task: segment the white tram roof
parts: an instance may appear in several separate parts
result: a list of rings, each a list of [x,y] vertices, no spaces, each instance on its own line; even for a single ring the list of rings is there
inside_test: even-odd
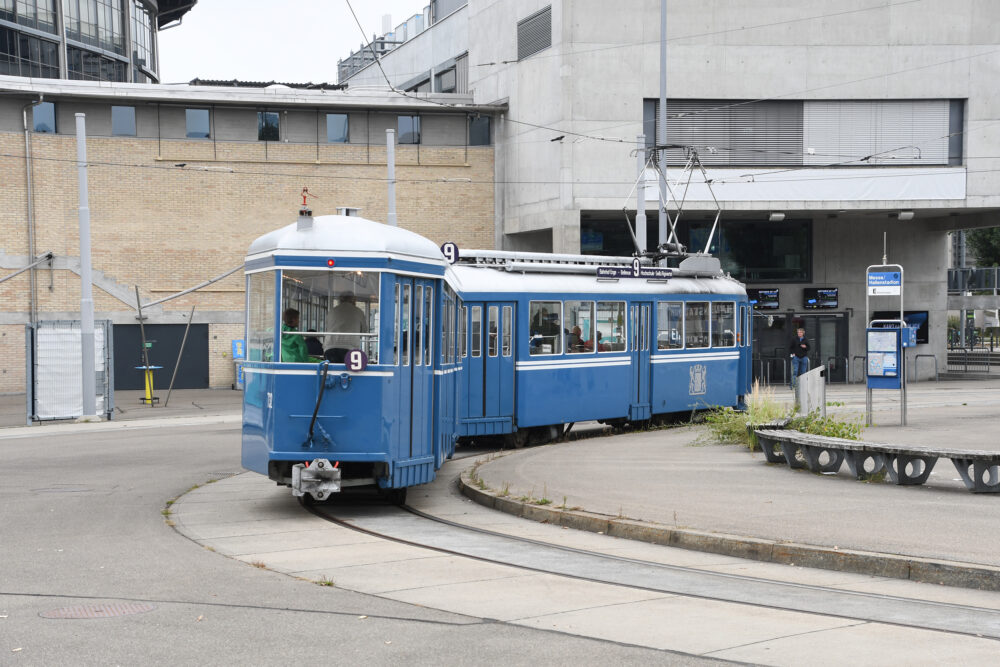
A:
[[[664,281],[642,279],[622,278],[615,280],[599,279],[593,274],[576,274],[507,271],[501,268],[486,267],[460,264],[450,267],[448,276],[461,291],[468,293],[503,293],[507,292],[551,294],[564,293],[618,293],[660,295],[665,294],[682,294],[745,295],[745,287],[733,278],[724,276],[706,277],[676,276]]]
[[[248,259],[287,252],[300,255],[307,254],[370,255],[389,256],[427,261],[440,265],[447,264],[440,250],[432,241],[411,231],[355,216],[327,215],[312,218],[312,223],[307,229],[299,229],[297,222],[261,236],[252,243],[247,254]]]

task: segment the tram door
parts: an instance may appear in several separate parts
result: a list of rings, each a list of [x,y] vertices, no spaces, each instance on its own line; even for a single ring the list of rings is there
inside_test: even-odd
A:
[[[480,420],[479,433],[511,433],[514,402],[514,302],[466,302],[468,315],[469,355],[467,359],[466,385],[467,409],[464,416],[473,420]]]
[[[434,319],[433,306],[435,302],[433,281],[399,277],[397,281],[400,291],[398,302],[399,353],[400,381],[401,381],[399,415],[404,445],[400,454],[404,456],[415,457],[430,455],[432,451],[433,433],[433,394],[434,370],[433,361]]]
[[[629,318],[632,361],[632,394],[629,413],[629,418],[634,421],[650,419],[651,415],[650,394],[650,369],[651,365],[650,352],[651,302],[637,302],[632,304]]]
[[[741,305],[739,309],[739,315],[737,344],[740,354],[738,377],[738,393],[743,394],[746,390],[749,379],[752,375],[752,357],[751,350],[752,338],[750,329],[751,323],[750,308],[746,305]]]

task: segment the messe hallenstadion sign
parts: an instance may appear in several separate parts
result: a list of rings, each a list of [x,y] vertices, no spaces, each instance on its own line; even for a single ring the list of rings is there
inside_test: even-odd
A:
[[[900,295],[901,291],[902,277],[900,271],[877,271],[867,273],[867,283],[868,295]]]

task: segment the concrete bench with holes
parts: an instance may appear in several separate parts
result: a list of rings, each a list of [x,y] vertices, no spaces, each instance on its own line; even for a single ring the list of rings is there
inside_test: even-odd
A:
[[[870,479],[885,472],[893,483],[900,485],[919,485],[925,483],[939,458],[951,459],[967,488],[974,493],[1000,493],[1000,451],[989,451],[954,449],[938,449],[877,443],[809,434],[794,430],[757,428],[754,433],[768,463],[785,463],[792,468],[804,468],[817,473],[836,473],[846,460],[850,473],[860,480]]]

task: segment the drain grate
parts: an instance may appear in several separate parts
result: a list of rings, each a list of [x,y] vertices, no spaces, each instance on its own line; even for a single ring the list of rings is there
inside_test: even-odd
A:
[[[120,603],[85,605],[58,608],[38,614],[43,618],[56,619],[85,619],[118,617],[148,612],[156,609],[155,605],[145,603],[126,602]]]

